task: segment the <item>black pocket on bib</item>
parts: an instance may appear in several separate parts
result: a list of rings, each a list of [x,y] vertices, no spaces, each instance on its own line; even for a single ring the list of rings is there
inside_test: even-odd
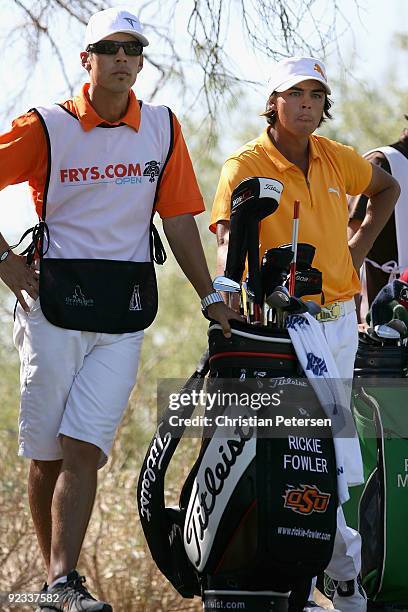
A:
[[[43,313],[49,322],[59,327],[78,330],[111,333],[122,333],[138,331],[146,328],[152,323],[156,315],[158,302],[157,285],[153,262],[135,262],[94,259],[64,259],[42,258],[40,264],[40,302]]]

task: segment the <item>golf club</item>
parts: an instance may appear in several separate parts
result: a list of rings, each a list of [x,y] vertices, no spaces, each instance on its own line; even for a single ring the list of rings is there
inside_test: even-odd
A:
[[[225,275],[237,282],[241,281],[245,265],[245,259],[249,249],[249,233],[251,238],[253,242],[256,228],[256,241],[258,249],[258,224],[260,220],[275,212],[278,206],[283,186],[279,181],[261,177],[250,177],[240,182],[231,194],[231,212],[228,251],[225,270]],[[259,269],[259,248],[257,253]],[[254,226],[248,233],[249,225]],[[252,267],[256,264],[252,261]]]
[[[213,286],[214,290],[227,292],[228,293],[232,293],[239,292],[241,288],[240,284],[229,278],[224,276],[216,276],[213,281]]]
[[[231,294],[240,292],[241,288],[239,283],[227,277],[223,276],[216,276],[213,281],[213,286],[214,290],[218,291],[222,291],[228,294],[228,306],[231,307]]]
[[[298,242],[297,246],[296,267],[299,270],[305,270],[311,268],[315,253],[315,247],[308,243]],[[292,250],[292,244],[284,244],[278,248],[285,250]]]
[[[287,288],[283,286],[277,286],[273,291],[266,299],[266,303],[272,308],[283,308],[289,305],[290,301],[290,295]]]
[[[287,288],[283,286],[277,286],[273,291],[266,299],[266,303],[269,307],[269,310],[267,314],[267,324],[272,323],[272,314],[274,310],[276,314],[276,323],[279,328],[283,328],[284,317],[283,316],[283,308],[289,305],[290,301],[290,296]]]
[[[305,300],[304,302],[307,306],[309,314],[313,316],[315,316],[321,312],[321,306],[312,300]]]
[[[292,261],[290,265],[289,280],[289,291],[290,295],[294,296],[295,286],[296,260],[297,256],[298,231],[299,225],[299,217],[300,201],[295,199],[294,203],[293,214],[292,237],[292,250],[294,254]]]
[[[403,338],[407,337],[408,331],[407,326],[404,321],[403,321],[399,319],[391,319],[387,324],[388,327],[394,329],[400,333],[401,338]]]
[[[400,340],[401,336],[400,332],[396,329],[385,324],[375,325],[374,331],[379,338],[386,340]]]

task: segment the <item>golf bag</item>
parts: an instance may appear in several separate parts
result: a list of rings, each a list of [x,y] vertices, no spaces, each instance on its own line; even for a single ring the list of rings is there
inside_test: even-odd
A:
[[[164,481],[166,470],[185,427],[171,429],[168,410],[162,417],[143,464],[138,485],[138,501],[141,523],[153,558],[161,571],[183,597],[202,596],[205,610],[238,606],[249,611],[301,612],[307,600],[312,577],[323,571],[331,558],[336,528],[336,515],[338,502],[335,454],[330,429],[319,429],[318,439],[315,427],[277,427],[277,416],[324,418],[324,413],[307,381],[300,372],[296,355],[286,330],[267,329],[233,321],[231,339],[224,338],[220,325],[212,323],[209,330],[209,373],[206,390],[207,396],[234,391],[240,395],[226,404],[220,401],[209,425],[205,427],[200,453],[182,489],[178,508],[165,508]],[[202,389],[207,367],[202,363],[180,392]],[[259,401],[261,395],[273,399],[264,407],[256,407],[256,419],[247,406],[241,406],[241,397]],[[194,406],[183,405],[178,412],[185,419],[191,416]]]
[[[407,555],[408,533],[408,381],[407,377],[408,359],[408,348],[402,343],[385,342],[381,345],[361,333],[355,365],[355,380],[353,396],[353,408],[364,464],[364,485],[350,489],[351,499],[343,506],[348,524],[358,529],[362,538],[362,581],[368,596],[373,602],[395,604],[408,604],[408,559]]]

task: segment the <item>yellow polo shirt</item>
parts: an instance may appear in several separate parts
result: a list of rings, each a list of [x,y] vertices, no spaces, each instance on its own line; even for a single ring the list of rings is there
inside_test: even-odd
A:
[[[260,231],[260,258],[270,248],[291,242],[294,199],[300,200],[299,231],[299,242],[309,243],[317,247],[313,265],[322,271],[325,304],[338,300],[344,301],[352,298],[360,289],[359,279],[353,266],[347,240],[348,208],[346,194],[356,195],[364,192],[371,180],[372,172],[371,164],[357,153],[354,149],[323,137],[313,135],[309,137],[309,166],[307,178],[299,167],[288,161],[274,146],[266,129],[258,138],[246,144],[228,158],[223,166],[212,210],[210,230],[215,232],[217,221],[229,220],[232,190],[245,178],[255,176],[276,179],[284,185],[278,209],[275,213],[262,221]],[[314,296],[315,301],[319,301],[319,296]]]

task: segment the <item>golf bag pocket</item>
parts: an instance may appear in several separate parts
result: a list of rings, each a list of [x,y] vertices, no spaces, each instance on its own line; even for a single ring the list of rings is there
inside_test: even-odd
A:
[[[399,387],[381,388],[367,386],[358,390],[353,398],[354,412],[362,450],[365,481],[363,488],[351,493],[357,515],[352,516],[362,538],[362,581],[368,595],[375,601],[393,604],[408,604],[408,587],[406,579],[408,567],[406,561],[406,544],[408,540],[408,515],[406,499],[408,484],[408,419],[406,415],[406,400],[408,393],[408,384]],[[357,496],[357,500],[353,500],[353,496]]]
[[[77,330],[111,333],[115,334],[138,331],[147,328],[153,321],[157,312],[158,298],[154,266],[152,262],[138,262],[92,259],[71,259],[41,258],[40,263],[40,302],[43,313],[50,323],[60,327]]]
[[[274,329],[272,337],[270,328],[258,327],[235,321],[232,324],[232,334],[230,338],[225,338],[220,325],[213,323],[209,329],[209,342],[210,376],[220,378],[245,380],[246,378],[281,377],[291,376],[296,377],[302,376],[302,371],[299,366],[293,346],[286,330]]]
[[[408,346],[404,346],[382,345],[377,342],[373,342],[366,334],[360,332],[359,339],[359,343],[355,361],[355,365],[354,372],[356,377],[391,378],[389,377],[401,378],[406,376],[408,371]]]
[[[407,501],[408,479],[408,415],[407,411],[408,381],[406,374],[408,362],[406,345],[399,346],[371,344],[369,339],[361,335],[356,362],[353,401],[353,410],[361,447],[364,469],[364,485],[350,489],[351,499],[344,506],[347,523],[360,531],[362,539],[362,581],[367,594],[373,601],[387,604],[408,605],[407,561],[406,548],[408,540],[408,512]]]

